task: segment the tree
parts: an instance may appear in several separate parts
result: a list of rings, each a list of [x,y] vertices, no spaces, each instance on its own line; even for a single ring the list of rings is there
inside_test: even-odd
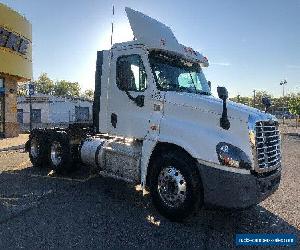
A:
[[[229,99],[232,101],[246,105],[251,106],[253,105],[253,99],[250,97],[243,97],[239,95],[237,96]]]
[[[300,110],[299,112],[300,106],[300,93],[294,94],[285,95],[284,97],[273,97],[268,93],[265,91],[258,91],[256,92],[255,103],[255,107],[261,110],[264,110],[265,108],[261,101],[263,96],[269,97],[271,101],[272,106],[271,104],[270,112],[276,115],[280,115],[282,116],[287,110],[288,107],[289,111],[289,112],[296,115],[296,114],[300,115]],[[233,101],[251,106],[253,106],[253,97],[247,97],[237,96],[229,99]]]
[[[66,96],[79,97],[80,93],[80,86],[78,82],[71,82],[64,80],[59,80],[61,81],[57,81],[54,86],[54,95],[59,96]]]
[[[27,86],[29,85],[25,84],[18,84],[17,89],[17,96],[26,96],[27,94],[27,89],[28,87]]]
[[[265,107],[262,102],[262,98],[265,97],[267,97],[272,100],[272,96],[268,93],[265,91],[256,91],[255,98],[255,108],[257,108],[261,110],[264,110],[265,108]]]
[[[298,95],[292,95],[289,100],[288,104],[289,110],[289,112],[295,115],[300,115],[300,93],[296,94]]]
[[[53,94],[54,88],[54,84],[53,80],[52,80],[48,77],[47,73],[43,73],[39,76],[38,80],[34,82],[35,87],[35,91],[36,93],[49,94]]]
[[[92,100],[94,99],[94,91],[92,89],[88,89],[84,91],[82,95],[82,97],[87,99]]]

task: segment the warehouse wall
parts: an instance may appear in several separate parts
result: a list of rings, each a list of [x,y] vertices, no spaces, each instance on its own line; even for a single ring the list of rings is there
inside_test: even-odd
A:
[[[33,97],[36,101],[32,101],[32,109],[41,109],[41,123],[37,124],[33,122],[33,128],[38,128],[51,127],[55,126],[64,127],[71,123],[75,122],[75,107],[89,107],[89,117],[90,123],[92,120],[92,102],[83,100],[52,96],[41,95],[39,100],[38,94]],[[20,123],[22,130],[28,130],[29,126],[30,118],[30,108],[29,104],[28,97],[18,97],[18,110],[23,109],[23,123]],[[44,101],[38,101],[42,99]]]

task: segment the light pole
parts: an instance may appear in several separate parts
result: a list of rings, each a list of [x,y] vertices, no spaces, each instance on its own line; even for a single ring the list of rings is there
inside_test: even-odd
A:
[[[288,81],[284,80],[280,82],[280,86],[281,84],[283,88],[283,99],[285,94],[284,89],[284,85],[288,83],[286,82]]]
[[[280,84],[283,88],[283,102],[285,106],[284,96],[285,98],[284,85],[288,84],[287,83],[287,82],[288,81],[284,80],[280,82]],[[283,114],[283,125],[284,123],[285,118],[284,113]],[[285,107],[283,107],[283,112],[286,112],[285,111]]]
[[[32,130],[32,98],[31,98],[33,94],[34,96],[34,87],[33,83],[29,83],[28,87],[29,89],[29,95],[30,111],[30,133]]]

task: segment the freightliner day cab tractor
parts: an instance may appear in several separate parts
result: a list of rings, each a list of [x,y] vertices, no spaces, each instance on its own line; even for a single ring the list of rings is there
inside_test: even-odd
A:
[[[70,170],[78,163],[93,167],[101,173],[135,183],[150,191],[154,205],[161,214],[172,220],[183,220],[204,205],[210,205],[228,208],[246,208],[259,203],[274,192],[279,186],[281,175],[281,161],[280,136],[276,119],[269,114],[246,106],[227,101],[228,95],[226,88],[218,87],[219,98],[213,97],[208,83],[201,68],[209,66],[207,58],[190,48],[186,47],[179,43],[169,27],[139,12],[126,7],[126,11],[135,39],[132,41],[114,44],[110,50],[98,51],[97,55],[93,112],[93,126],[88,127],[71,126],[67,129],[36,129],[31,132],[27,146],[33,166],[41,166],[50,165],[54,171]]]

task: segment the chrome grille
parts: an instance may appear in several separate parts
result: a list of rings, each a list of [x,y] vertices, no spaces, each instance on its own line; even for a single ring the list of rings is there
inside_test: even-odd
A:
[[[280,145],[280,136],[278,128],[278,122],[270,121],[260,121],[256,123],[256,152],[257,164],[256,169],[260,172],[270,171],[274,169],[279,165],[281,160]]]

